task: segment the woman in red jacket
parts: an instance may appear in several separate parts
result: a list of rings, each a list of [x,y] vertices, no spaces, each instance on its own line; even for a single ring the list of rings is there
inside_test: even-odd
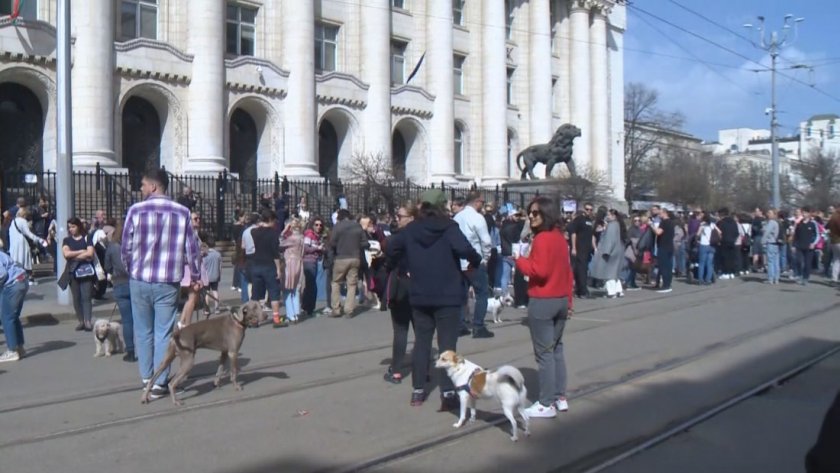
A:
[[[534,351],[537,363],[540,388],[539,400],[525,410],[529,417],[553,418],[558,411],[568,411],[568,404],[565,396],[566,388],[566,370],[562,338],[566,321],[572,315],[572,303],[573,277],[570,263],[568,243],[559,227],[560,220],[555,203],[547,197],[537,197],[528,207],[528,217],[534,237],[527,257],[516,256],[516,269],[528,278],[528,294],[530,299],[528,307],[528,319]]]

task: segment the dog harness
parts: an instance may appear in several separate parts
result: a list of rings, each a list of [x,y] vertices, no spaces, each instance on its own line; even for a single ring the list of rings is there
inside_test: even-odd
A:
[[[471,387],[471,383],[474,377],[480,372],[481,372],[481,368],[476,368],[470,375],[466,383],[462,385],[456,387],[456,391],[464,391],[468,393],[472,398],[477,399],[479,394],[473,392]]]

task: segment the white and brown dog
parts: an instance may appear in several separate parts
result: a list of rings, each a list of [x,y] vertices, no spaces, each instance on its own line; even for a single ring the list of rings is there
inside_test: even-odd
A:
[[[98,318],[93,325],[93,330],[96,346],[96,351],[93,357],[98,357],[105,356],[109,357],[114,353],[118,353],[124,351],[124,346],[122,338],[122,328],[120,323],[106,320],[107,319]]]
[[[444,368],[455,386],[460,398],[460,418],[452,427],[459,428],[466,422],[466,409],[470,408],[470,422],[474,422],[476,415],[475,405],[478,398],[493,398],[499,401],[502,406],[504,414],[510,422],[512,431],[511,440],[518,441],[517,424],[514,414],[515,409],[523,420],[525,435],[530,435],[529,426],[529,419],[525,411],[527,403],[527,391],[522,373],[516,368],[508,365],[502,366],[495,370],[484,370],[479,366],[465,359],[453,351],[449,350],[440,354],[435,366],[439,368]]]
[[[501,315],[500,315],[504,308],[505,302],[501,296],[487,298],[487,307],[486,314],[492,317],[493,322],[498,324],[502,322]],[[474,315],[476,301],[474,293],[470,290],[467,305],[467,313],[471,318],[473,313]]]

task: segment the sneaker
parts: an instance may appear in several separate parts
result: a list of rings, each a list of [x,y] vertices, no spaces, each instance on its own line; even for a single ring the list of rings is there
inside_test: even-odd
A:
[[[410,403],[411,406],[416,407],[421,406],[424,402],[426,398],[425,390],[413,390]]]
[[[672,288],[667,288],[659,290],[658,289],[657,293],[668,293],[672,292]]]
[[[472,334],[472,338],[477,339],[488,338],[492,338],[496,335],[483,326],[477,328],[473,330]]]
[[[239,288],[232,286],[230,287],[231,291],[237,291]]]
[[[127,350],[124,356],[123,357],[123,361],[130,362],[136,362],[137,358],[133,350]]]
[[[624,290],[629,291],[639,291],[642,289],[636,286],[631,286],[633,287],[628,287]]]
[[[8,351],[8,350],[2,354],[0,354],[0,362],[5,362],[16,361],[20,360],[20,356],[18,352],[16,351]]]
[[[441,398],[441,404],[439,412],[452,411],[458,410],[460,407],[460,402],[459,398],[454,391],[444,392]]]
[[[23,359],[25,356],[26,352],[23,346],[21,345],[17,347],[16,351],[18,354],[20,359]]]
[[[555,401],[554,406],[556,411],[559,412],[566,412],[569,410],[568,401],[565,399],[559,399]]]
[[[544,406],[537,400],[533,405],[525,409],[525,414],[530,418],[552,418],[556,417],[557,412],[554,403],[548,406]]]
[[[461,327],[463,328],[459,329],[459,337],[470,335],[472,333],[470,329],[466,327]]]
[[[326,316],[330,316],[332,313],[332,309],[328,307],[326,307],[321,311],[321,315]]]
[[[169,394],[169,390],[167,387],[159,385],[154,385],[150,391],[149,399],[155,400],[163,397]]]

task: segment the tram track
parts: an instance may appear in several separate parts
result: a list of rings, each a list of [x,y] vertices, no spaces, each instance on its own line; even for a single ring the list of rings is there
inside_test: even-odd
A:
[[[27,402],[0,408],[0,414],[4,414],[26,410],[37,410],[45,407],[123,394],[138,391],[137,383],[124,383],[119,386],[103,389],[72,393],[50,399]],[[300,357],[278,361],[269,361],[250,364],[240,374],[287,367],[369,353],[373,353],[391,348],[390,342],[360,348],[356,348],[317,355]],[[651,297],[624,302],[620,305],[604,307],[591,307],[574,313],[578,316],[603,311],[618,310],[631,306],[663,299],[672,300],[680,299],[700,293],[709,294],[719,290],[724,290],[733,286],[720,286],[712,288],[700,288],[671,295]],[[569,335],[600,328],[609,325],[623,324],[672,313],[674,309],[668,308],[642,314],[638,316],[610,321],[608,324],[570,328]],[[193,383],[211,378],[215,375],[215,367],[192,375],[187,379]],[[493,329],[502,329],[522,325],[522,317],[516,320],[495,325]],[[524,338],[498,345],[494,345],[494,349],[503,349],[523,342]],[[755,291],[739,292],[736,297],[750,297]],[[357,376],[364,375],[364,372],[355,372]]]

